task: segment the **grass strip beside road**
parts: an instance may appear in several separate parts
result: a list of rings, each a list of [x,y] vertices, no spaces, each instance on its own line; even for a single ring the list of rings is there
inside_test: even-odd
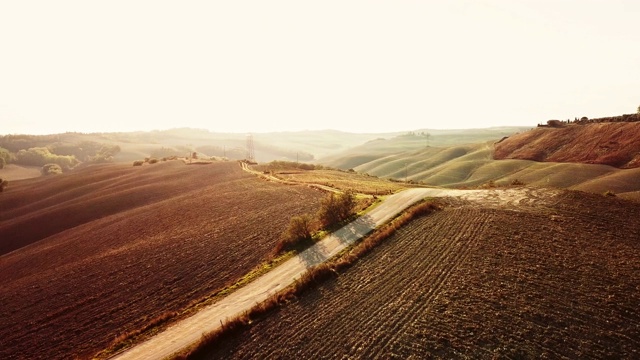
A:
[[[397,231],[401,227],[417,217],[426,215],[441,208],[434,201],[430,200],[414,205],[358,242],[344,249],[334,258],[311,268],[291,285],[273,295],[264,301],[257,304],[245,312],[221,324],[221,327],[209,333],[203,335],[200,341],[184,351],[173,355],[168,359],[175,360],[190,360],[204,358],[208,351],[221,342],[249,328],[252,323],[287,303],[293,298],[298,296],[311,287],[315,286],[328,279],[337,276],[340,271],[344,271]]]

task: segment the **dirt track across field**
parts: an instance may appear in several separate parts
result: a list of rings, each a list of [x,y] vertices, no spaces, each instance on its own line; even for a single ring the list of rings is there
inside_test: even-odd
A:
[[[427,197],[455,196],[465,200],[479,201],[505,205],[512,204],[516,205],[541,194],[531,193],[526,189],[490,190],[410,189],[391,196],[368,214],[349,224],[297,256],[287,261],[270,272],[218,302],[204,309],[193,316],[175,324],[156,336],[118,355],[113,359],[156,359],[168,357],[198,341],[203,334],[216,330],[224,321],[244,312],[292,283],[311,267],[323,262],[371,231],[378,226],[387,222],[409,206]]]

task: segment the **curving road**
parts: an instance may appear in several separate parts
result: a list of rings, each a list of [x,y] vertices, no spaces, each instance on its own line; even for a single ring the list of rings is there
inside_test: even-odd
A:
[[[192,316],[173,325],[157,335],[117,355],[113,359],[123,360],[162,359],[170,356],[188,347],[199,340],[203,334],[216,330],[227,320],[247,311],[255,305],[265,300],[275,293],[291,284],[311,267],[321,263],[335,255],[345,248],[377,227],[385,223],[410,206],[427,197],[436,197],[455,196],[466,200],[481,202],[488,205],[492,203],[501,206],[510,204],[515,205],[521,204],[523,200],[535,195],[531,189],[485,190],[459,190],[414,188],[390,196],[368,214],[352,222],[298,255],[288,260],[261,277],[232,293],[218,302],[207,307]]]
[[[409,189],[391,196],[366,215],[352,222],[298,255],[288,260],[261,277],[232,293],[218,302],[207,307],[192,316],[173,325],[157,335],[120,354],[116,355],[113,359],[162,359],[170,356],[186,348],[199,340],[203,334],[213,331],[220,327],[221,323],[246,311],[292,283],[311,267],[323,262],[335,255],[343,249],[370,232],[378,226],[383,224],[411,205],[428,196],[430,189]]]

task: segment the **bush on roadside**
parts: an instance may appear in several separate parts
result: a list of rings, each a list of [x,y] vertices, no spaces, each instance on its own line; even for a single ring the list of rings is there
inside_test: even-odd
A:
[[[294,249],[300,245],[311,244],[313,228],[312,222],[313,222],[311,215],[305,214],[304,215],[291,218],[288,228],[283,234],[274,251],[277,254]]]
[[[322,202],[321,207],[317,214],[318,218],[322,225],[326,227],[338,224],[348,219],[353,215],[353,211],[356,203],[355,195],[353,191],[349,190],[340,194],[330,193]]]

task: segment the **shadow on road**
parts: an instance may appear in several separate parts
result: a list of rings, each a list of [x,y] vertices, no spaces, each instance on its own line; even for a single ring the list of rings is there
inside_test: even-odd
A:
[[[375,221],[368,215],[366,215],[361,217],[346,225],[334,233],[340,243],[347,246],[352,244],[359,239],[365,236],[375,229]]]
[[[310,267],[315,266],[323,262],[344,248],[354,243],[359,239],[365,236],[375,228],[375,223],[371,217],[367,215],[359,218],[348,224],[336,231],[328,237],[300,253],[299,256],[306,267]],[[333,242],[333,245],[326,246],[329,242]]]
[[[299,256],[302,261],[306,267],[310,267],[318,265],[326,260],[329,252],[321,241],[317,243],[300,253]]]

